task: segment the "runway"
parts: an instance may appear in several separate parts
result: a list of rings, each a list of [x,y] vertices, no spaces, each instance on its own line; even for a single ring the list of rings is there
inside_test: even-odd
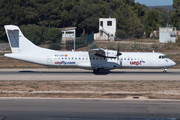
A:
[[[0,80],[180,80],[180,69],[168,69],[168,73],[162,73],[162,70],[124,70],[126,69],[113,70],[110,72],[102,72],[98,74],[93,74],[92,71],[79,69],[0,69]]]
[[[128,100],[130,101],[124,100],[112,100],[90,99],[25,99],[1,98],[0,101],[0,117],[4,120],[12,120],[10,119],[17,120],[53,120],[127,120],[131,119],[142,120],[146,119],[147,120],[176,120],[176,118],[180,118],[180,110],[179,112],[180,105],[180,101],[165,101],[151,100],[153,101],[145,100],[146,101],[140,100]]]

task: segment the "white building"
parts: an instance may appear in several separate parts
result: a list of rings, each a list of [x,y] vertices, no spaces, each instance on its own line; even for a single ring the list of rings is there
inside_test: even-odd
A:
[[[62,43],[64,43],[68,40],[75,40],[76,34],[76,28],[78,27],[67,27],[63,28],[60,28],[62,32]]]
[[[109,40],[113,41],[115,37],[115,35],[117,28],[117,22],[116,18],[99,18],[99,33],[95,33],[94,36],[94,40]]]
[[[175,43],[176,41],[176,36],[177,32],[176,34],[176,28],[174,27],[160,27],[159,30],[159,42],[162,43],[172,42]]]

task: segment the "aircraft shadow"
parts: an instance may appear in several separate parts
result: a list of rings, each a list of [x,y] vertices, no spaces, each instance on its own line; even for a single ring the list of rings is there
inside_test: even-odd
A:
[[[156,75],[161,74],[167,75],[172,74],[179,74],[180,76],[180,72],[170,72],[164,73],[160,71],[159,72],[155,71],[155,72],[150,71],[152,72],[144,71],[140,71],[136,72],[135,70],[135,72],[131,71],[110,71],[106,70],[108,71],[101,71],[98,73],[94,73],[90,71],[89,72],[85,71],[19,71],[19,73],[33,73],[44,74],[42,73],[47,74],[88,74],[101,75],[116,74],[120,74],[118,75],[125,74],[131,74],[129,75],[140,74],[138,75],[143,74],[158,74]]]
[[[106,75],[110,73],[110,71],[102,71],[98,73],[94,73],[90,71],[91,72],[83,71],[19,71],[19,73],[36,73],[41,74],[39,73],[44,74],[42,73],[48,74],[52,74],[50,73],[55,74],[88,74],[101,75]]]

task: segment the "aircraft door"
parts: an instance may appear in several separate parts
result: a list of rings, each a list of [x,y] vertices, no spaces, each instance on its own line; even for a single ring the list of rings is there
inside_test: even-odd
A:
[[[153,55],[148,55],[148,58],[147,56],[148,59],[147,58],[148,63],[148,64],[150,67],[153,61]]]
[[[47,60],[47,64],[52,64],[52,57],[48,57]]]
[[[122,58],[120,57],[118,57],[118,63],[121,68],[122,65]]]

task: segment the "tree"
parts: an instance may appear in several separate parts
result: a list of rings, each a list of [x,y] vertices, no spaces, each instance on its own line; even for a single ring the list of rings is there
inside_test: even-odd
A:
[[[79,34],[80,36],[80,34],[84,35],[85,33],[89,33],[88,34],[94,31],[97,32],[98,30],[98,23],[99,19],[101,16],[101,12],[100,12],[98,7],[96,6],[90,5],[92,4],[88,4],[84,2],[79,5],[75,5],[71,11],[70,12],[70,18],[71,18],[73,22],[72,26],[77,26],[78,28],[77,34]]]
[[[153,10],[150,10],[147,14],[145,25],[146,32],[146,36],[149,37],[150,33],[154,31],[154,30],[158,30],[161,25],[162,27],[162,25],[164,21],[163,20],[159,18],[159,14],[156,10],[152,9]]]
[[[178,0],[173,0],[173,8],[176,10],[172,13],[171,18],[171,24],[176,27],[178,27],[176,28],[180,30],[180,1]]]
[[[139,38],[143,35],[144,27],[140,20],[138,19],[137,14],[135,14],[132,10],[132,9],[129,5],[125,4],[122,5],[116,10],[114,15],[112,16],[116,18],[117,18],[118,22],[117,25],[118,23],[118,29],[124,30],[126,32],[127,36],[131,37],[135,37]]]
[[[178,0],[173,0],[173,8],[177,10],[179,10],[180,8],[180,1]]]
[[[22,31],[25,37],[26,37],[30,40],[37,45],[39,45],[49,40],[51,44],[52,43],[57,43],[61,44],[62,35],[61,31],[57,28],[48,28],[44,26],[40,26],[33,24],[33,25],[31,24],[26,25],[28,26],[24,25],[19,28],[22,30]]]

